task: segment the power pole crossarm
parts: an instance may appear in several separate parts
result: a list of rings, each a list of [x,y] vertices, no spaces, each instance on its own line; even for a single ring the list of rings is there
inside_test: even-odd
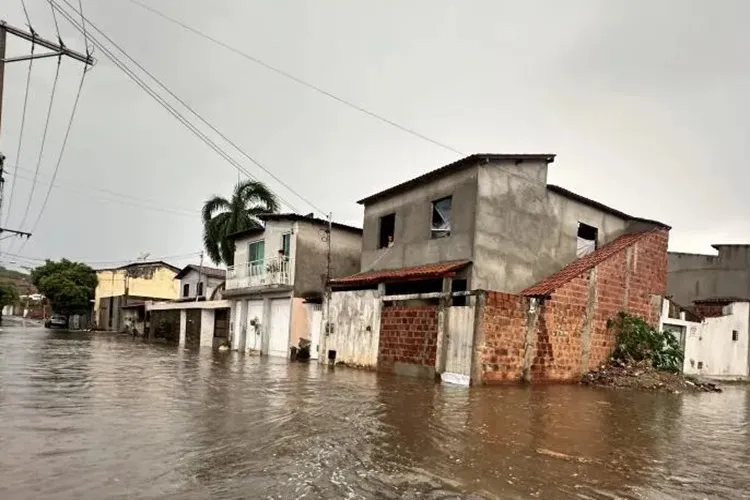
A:
[[[55,52],[55,55],[63,55],[79,61],[92,67],[95,63],[95,59],[88,54],[83,54],[79,52],[69,49],[60,43],[56,43],[40,37],[34,33],[28,32],[19,28],[14,27],[8,24],[4,21],[0,21],[0,32],[3,31],[22,39],[44,47]],[[12,62],[6,59],[5,62]]]

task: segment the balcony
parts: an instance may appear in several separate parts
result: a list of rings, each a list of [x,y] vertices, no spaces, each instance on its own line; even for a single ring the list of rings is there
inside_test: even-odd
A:
[[[237,266],[228,266],[227,273],[226,290],[231,290],[269,286],[291,286],[290,263],[288,259],[276,257],[262,260],[249,262],[245,264]]]

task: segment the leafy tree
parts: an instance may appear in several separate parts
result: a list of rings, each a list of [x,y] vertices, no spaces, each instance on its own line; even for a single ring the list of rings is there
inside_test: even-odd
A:
[[[5,306],[15,304],[19,299],[19,294],[17,289],[14,285],[5,283],[0,285],[0,324],[2,324],[2,310]]]
[[[68,316],[74,314],[84,314],[90,310],[90,300],[94,298],[95,289],[98,283],[96,273],[92,268],[85,264],[62,259],[58,262],[47,260],[45,264],[32,270],[31,274],[32,282],[36,287],[47,299],[56,313]]]
[[[615,330],[617,345],[613,354],[613,358],[625,361],[650,361],[653,367],[659,370],[676,372],[681,370],[684,355],[677,339],[669,332],[660,331],[650,325],[641,318],[620,311],[616,317],[608,320],[607,327]]]
[[[204,231],[203,239],[206,251],[211,260],[218,264],[233,265],[235,247],[232,241],[227,238],[230,234],[262,226],[259,218],[261,214],[278,212],[279,204],[275,195],[261,182],[250,180],[238,182],[234,189],[231,199],[215,196],[206,201],[202,211]]]

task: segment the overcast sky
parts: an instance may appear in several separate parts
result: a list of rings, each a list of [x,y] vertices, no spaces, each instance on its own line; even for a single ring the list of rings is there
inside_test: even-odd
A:
[[[411,0],[407,1],[297,0],[142,0],[156,8],[304,80],[463,152],[550,152],[559,155],[550,168],[549,181],[634,215],[661,220],[673,226],[670,250],[711,253],[710,243],[750,243],[747,154],[750,125],[750,35],[746,29],[750,3],[742,1],[485,1]],[[361,226],[361,207],[354,202],[362,197],[457,159],[458,155],[360,113],[175,26],[127,0],[83,0],[85,15],[193,108],[293,188],[339,221]],[[28,258],[63,257],[97,262],[133,259],[145,251],[155,257],[194,254],[201,250],[200,206],[212,194],[229,194],[237,178],[237,170],[197,139],[98,51],[98,64],[88,75],[65,156],[43,218],[22,253]],[[6,154],[11,173],[20,168],[7,227],[21,225],[35,169],[57,60],[53,58],[35,61],[21,159],[16,158],[27,64],[7,64],[0,150]],[[78,84],[81,64],[63,59],[46,148],[24,230],[33,225],[47,189]],[[57,32],[46,0],[27,0],[32,24],[39,34],[55,40]],[[314,210],[237,153],[240,162],[303,213]],[[20,0],[4,0],[0,16],[14,26],[26,25]],[[83,37],[61,18],[62,40],[73,49],[84,49]],[[9,37],[8,56],[21,55],[29,45]],[[5,240],[1,250],[17,254],[20,245]],[[179,266],[197,258],[170,258]],[[12,180],[6,179],[6,211]]]

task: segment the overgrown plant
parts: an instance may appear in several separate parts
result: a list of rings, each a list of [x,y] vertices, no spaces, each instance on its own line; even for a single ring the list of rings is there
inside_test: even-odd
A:
[[[608,320],[607,327],[613,329],[616,335],[617,345],[612,358],[624,361],[650,361],[653,367],[659,370],[676,372],[681,370],[683,359],[683,353],[678,341],[671,333],[661,331],[651,326],[642,319],[624,312],[619,312],[616,317]]]

